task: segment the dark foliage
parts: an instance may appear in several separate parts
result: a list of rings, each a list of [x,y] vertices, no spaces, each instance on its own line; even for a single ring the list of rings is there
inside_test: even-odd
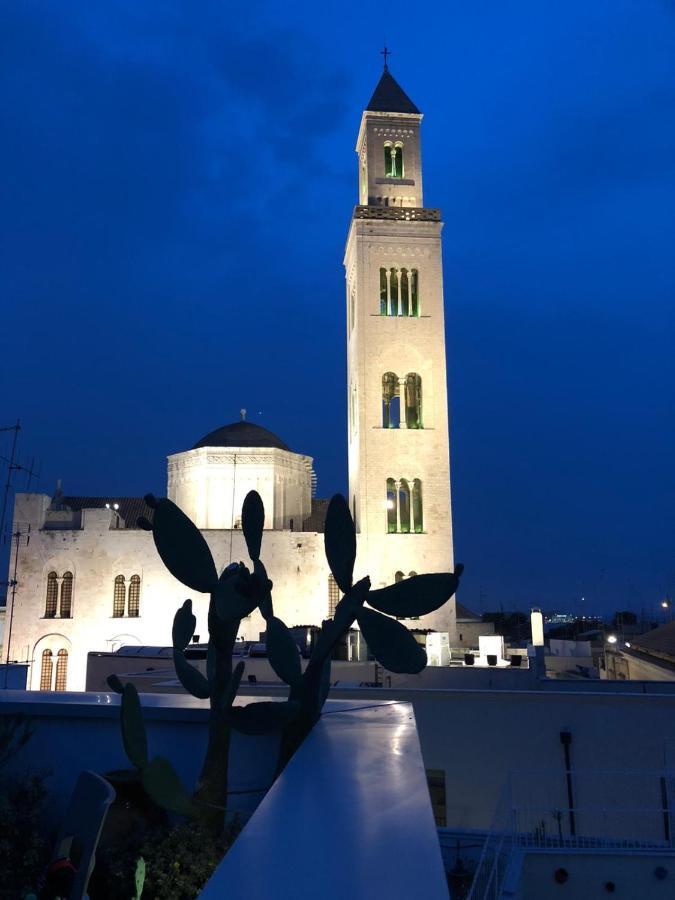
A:
[[[162,824],[144,828],[140,824],[134,831],[118,835],[115,842],[105,844],[99,848],[96,867],[89,885],[90,900],[117,900],[134,897],[136,867],[139,856],[145,860],[146,869],[142,900],[191,900],[196,897],[235,839],[241,828],[239,821],[231,822],[217,838],[208,827],[207,829],[191,819],[176,827]]]
[[[0,897],[4,900],[16,900],[33,889],[49,861],[51,848],[51,837],[45,828],[45,809],[46,793],[43,776],[34,775],[21,778],[1,776],[0,781]]]

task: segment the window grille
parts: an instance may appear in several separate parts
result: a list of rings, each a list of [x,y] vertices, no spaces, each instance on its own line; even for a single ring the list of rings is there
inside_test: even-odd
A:
[[[138,617],[140,614],[140,588],[141,580],[139,575],[135,574],[130,579],[128,601],[128,617]]]
[[[56,618],[58,594],[58,588],[57,573],[53,571],[48,574],[47,579],[46,601],[45,610],[45,618]]]
[[[335,615],[336,608],[340,598],[340,591],[336,581],[333,575],[329,573],[328,580],[328,617],[332,619]]]
[[[45,649],[42,654],[40,685],[40,691],[50,691],[52,682],[52,672],[53,666],[52,651],[48,649]]]
[[[125,579],[123,575],[117,575],[114,581],[113,613],[113,617],[123,617],[125,612],[125,602],[126,594]]]
[[[60,607],[59,614],[61,618],[70,618],[72,614],[73,573],[69,571],[63,574],[60,596]]]
[[[55,691],[66,691],[68,656],[68,651],[65,649],[59,649],[57,656],[55,684]]]

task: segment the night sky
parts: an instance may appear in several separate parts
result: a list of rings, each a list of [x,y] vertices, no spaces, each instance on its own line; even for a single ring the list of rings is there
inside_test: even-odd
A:
[[[586,613],[627,608],[653,613],[666,591],[675,592],[675,6],[674,0],[607,0],[348,3],[117,2],[2,0],[0,28],[0,299],[0,426],[22,417],[21,460],[41,459],[40,489],[51,493],[59,476],[67,493],[123,495],[165,491],[165,458],[248,409],[248,418],[276,431],[293,449],[314,456],[321,497],[346,488],[346,375],[343,248],[357,191],[356,140],[360,116],[380,75],[382,43],[392,48],[391,71],[424,114],[425,203],[442,208],[456,557],[467,565],[461,600],[476,610],[541,606]]]

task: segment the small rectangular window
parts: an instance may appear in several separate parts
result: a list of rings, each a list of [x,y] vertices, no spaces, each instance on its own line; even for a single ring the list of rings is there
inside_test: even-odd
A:
[[[446,801],[445,771],[437,769],[427,769],[426,774],[435,822],[438,827],[445,827],[447,822]]]

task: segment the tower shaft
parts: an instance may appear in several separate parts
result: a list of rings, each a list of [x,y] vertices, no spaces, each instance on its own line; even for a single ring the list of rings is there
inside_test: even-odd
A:
[[[448,420],[440,210],[423,207],[420,131],[421,114],[386,70],[363,116],[357,144],[360,204],[354,210],[345,253],[347,306],[349,499],[359,535],[357,575],[370,574],[375,588],[415,573],[448,571],[454,568],[451,513]],[[454,601],[418,623],[422,627],[454,633],[454,605]]]

